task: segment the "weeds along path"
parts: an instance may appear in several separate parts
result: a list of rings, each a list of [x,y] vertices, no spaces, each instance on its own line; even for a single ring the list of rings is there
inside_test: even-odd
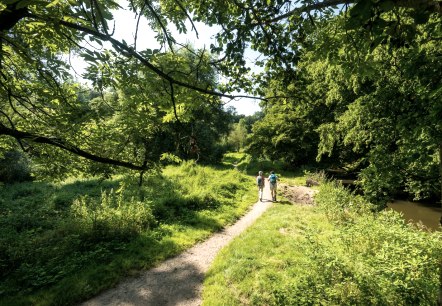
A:
[[[131,278],[124,281],[115,287],[88,301],[80,305],[83,306],[101,306],[116,305],[120,306],[139,305],[152,305],[156,306],[163,305],[201,305],[201,299],[202,285],[205,274],[219,251],[249,226],[272,204],[270,191],[267,183],[264,193],[263,201],[255,204],[249,212],[238,220],[235,224],[212,236],[207,240],[194,246],[190,249],[177,256],[167,260],[158,266],[147,271],[135,278]]]

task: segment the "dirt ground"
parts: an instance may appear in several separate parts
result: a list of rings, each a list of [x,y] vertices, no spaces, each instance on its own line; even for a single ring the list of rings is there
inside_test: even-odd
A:
[[[83,303],[82,306],[139,306],[146,306],[179,305],[192,306],[201,305],[202,286],[205,274],[219,251],[248,227],[272,205],[269,187],[265,187],[263,201],[258,201],[247,213],[234,224],[215,234],[205,241],[196,245],[192,248],[175,257],[169,259],[158,266],[143,272],[137,277],[130,278],[123,281],[118,285]],[[280,184],[278,194],[283,195],[294,203],[312,204],[315,191],[307,187],[297,186],[289,186]]]
[[[308,187],[302,186],[291,186],[283,184],[279,187],[279,192],[292,203],[294,203],[312,205],[314,204],[314,196],[317,191]]]

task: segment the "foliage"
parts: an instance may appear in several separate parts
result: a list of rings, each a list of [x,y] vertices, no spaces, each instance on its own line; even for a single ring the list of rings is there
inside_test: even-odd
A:
[[[27,181],[31,180],[31,172],[28,159],[27,160],[26,156],[18,151],[7,151],[4,155],[0,160],[0,182],[11,183]]]
[[[278,205],[273,207],[244,234],[220,253],[211,268],[205,281],[203,293],[203,305],[305,305],[316,304],[339,305],[433,305],[438,293],[439,260],[442,253],[441,232],[428,233],[406,224],[398,213],[391,211],[372,213],[368,208],[371,206],[359,197],[354,197],[341,188],[324,185],[317,198],[319,207],[292,205]]]
[[[260,158],[255,157],[247,153],[228,153],[224,155],[223,162],[224,164],[233,166],[239,170],[249,175],[256,176],[259,171],[264,171],[267,176],[273,169],[280,177],[280,173],[291,175],[287,170],[287,166],[284,162],[276,160],[277,161],[271,161]]]
[[[417,198],[425,198],[435,193],[436,148],[440,143],[440,74],[440,4],[436,1],[395,1],[355,0],[336,6],[336,1],[298,1],[294,7],[291,1],[188,1],[181,3],[174,0],[154,1],[149,4],[141,1],[73,1],[8,0],[0,6],[1,65],[0,92],[0,147],[14,139],[52,176],[62,177],[66,173],[85,172],[110,176],[118,166],[140,171],[155,170],[163,153],[208,161],[219,159],[223,150],[217,143],[227,132],[228,121],[221,110],[220,97],[235,98],[227,93],[242,89],[265,98],[266,117],[255,125],[249,153],[273,159],[282,159],[294,165],[310,162],[315,154],[330,154],[332,162],[352,164],[358,172],[363,169],[360,181],[370,199],[381,201],[396,188],[405,188]],[[115,10],[125,10],[146,21],[161,47],[141,50],[137,47],[137,37],[118,40],[111,29]],[[180,33],[187,33],[186,19],[190,21],[192,31],[197,31],[194,21],[202,21],[209,25],[219,25],[221,29],[210,48],[212,53],[176,44],[168,27],[174,25]],[[98,96],[86,104],[79,84],[73,81],[68,60],[69,56],[81,56],[89,65],[84,77],[91,81]],[[264,55],[257,63],[265,68],[262,75],[251,74],[243,56],[248,47]],[[413,109],[418,109],[419,124],[409,132],[406,127],[417,118],[412,115]],[[400,173],[384,181],[373,179],[389,172]],[[44,160],[51,160],[49,167],[44,167]],[[316,147],[319,137],[321,142],[317,153]],[[97,162],[114,166],[96,165]],[[71,165],[62,162],[69,159]]]
[[[66,173],[74,174],[78,172],[108,176],[114,173],[117,166],[141,171],[152,170],[158,167],[160,156],[164,153],[172,153],[187,158],[197,159],[198,152],[202,160],[213,161],[220,158],[220,154],[212,154],[220,137],[228,133],[228,124],[218,96],[205,95],[216,87],[216,71],[209,63],[212,59],[205,50],[196,50],[190,46],[176,47],[164,51],[148,49],[139,51],[126,43],[115,40],[109,31],[113,16],[112,10],[124,8],[113,1],[8,1],[0,8],[1,20],[1,33],[0,124],[1,146],[13,138],[18,140],[22,148],[40,165],[50,160],[50,167],[36,167],[52,177],[62,177]],[[89,80],[95,91],[93,96],[83,93],[91,90],[74,82],[67,59],[71,56],[81,56],[89,65],[82,77]],[[142,13],[150,21],[149,25],[155,28],[163,24],[163,20],[156,18],[164,8],[154,6],[151,10],[144,10],[145,6],[131,1],[128,10]],[[190,148],[190,137],[198,142],[197,148]],[[184,24],[177,18],[175,24],[182,28]],[[63,163],[67,159],[72,160],[69,164]],[[111,166],[96,165],[97,162]],[[187,84],[183,88],[178,83]]]
[[[293,165],[300,165],[314,162],[314,158],[319,139],[315,129],[316,125],[311,119],[304,115],[302,110],[296,105],[298,101],[287,102],[278,100],[269,105],[265,109],[265,115],[262,120],[256,122],[252,128],[253,133],[250,138],[250,143],[246,151],[255,156],[270,159],[281,159]]]
[[[95,236],[103,238],[107,236],[114,238],[119,236],[130,237],[135,234],[148,230],[156,223],[151,208],[152,204],[147,201],[138,201],[133,198],[127,199],[123,199],[124,191],[124,185],[118,189],[118,195],[112,188],[109,192],[103,191],[100,199],[89,199],[87,195],[78,198],[74,200],[71,207],[72,213],[72,217],[77,220],[81,227],[85,228],[85,231],[90,232]]]
[[[254,181],[234,170],[224,170],[198,166],[190,162],[179,166],[167,166],[163,173],[148,176],[144,185],[139,189],[135,178],[127,176],[105,180],[86,179],[82,180],[70,180],[56,184],[40,183],[22,183],[0,187],[0,230],[2,234],[0,240],[0,272],[1,276],[0,305],[38,305],[73,304],[81,301],[114,284],[122,277],[136,270],[148,268],[168,257],[173,256],[238,218],[253,201],[255,195],[251,191]]]
[[[226,53],[226,61],[222,62],[221,70],[236,80],[231,85],[234,89],[241,88],[246,88],[264,97],[264,86],[257,86],[256,81],[269,80],[269,74],[249,80],[240,77],[250,72],[244,61],[245,50],[249,47],[263,55],[264,59],[260,59],[257,63],[265,68],[265,73],[272,73],[275,77],[295,68],[304,47],[309,45],[305,38],[316,28],[320,28],[324,22],[339,14],[345,15],[343,27],[350,37],[353,30],[361,30],[365,33],[363,50],[375,47],[382,42],[394,46],[403,45],[413,40],[416,33],[415,25],[424,24],[433,16],[440,16],[441,12],[439,4],[435,1],[408,1],[404,0],[394,1],[361,0],[349,1],[297,1],[295,6],[292,1],[280,1],[276,0],[266,1],[257,0],[245,1],[221,1],[211,0],[202,4],[198,1],[186,1],[197,19],[211,25],[216,24],[221,25],[222,30],[216,35],[216,43],[211,46],[213,51]],[[404,22],[401,14],[405,14],[408,21]],[[385,18],[385,14],[394,18]]]
[[[227,144],[231,146],[236,152],[239,152],[245,145],[247,137],[248,132],[246,127],[246,123],[244,119],[242,119],[244,118],[240,119],[238,123],[234,123],[232,127],[231,131],[227,139]]]
[[[412,43],[394,48],[388,45],[379,45],[367,52],[355,49],[354,42],[349,41],[343,44],[339,37],[331,36],[330,29],[325,28],[318,34],[327,36],[326,42],[341,47],[328,53],[328,61],[321,58],[311,61],[315,57],[314,53],[306,55],[309,59],[304,67],[309,71],[313,87],[325,89],[325,103],[335,103],[339,108],[334,115],[334,120],[322,124],[318,129],[321,138],[318,157],[335,151],[334,145],[349,147],[361,157],[359,163],[361,167],[360,183],[369,199],[373,201],[385,201],[395,190],[404,189],[417,199],[428,198],[438,193],[438,154],[441,133],[439,121],[440,114],[439,92],[441,83],[437,58],[440,54],[441,47],[440,42],[436,37],[441,34],[440,18],[430,19],[426,25],[416,26],[416,39]],[[345,54],[342,48],[348,48]],[[362,56],[365,62],[359,62]]]
[[[295,69],[269,75],[266,97],[277,97],[264,105],[265,117],[254,125],[249,152],[273,158],[281,158],[293,164],[312,163],[315,155],[322,164],[344,168],[359,175],[359,185],[370,201],[383,204],[397,192],[404,190],[415,199],[434,199],[440,191],[440,177],[438,173],[441,127],[440,89],[441,85],[439,60],[441,47],[439,36],[441,32],[440,16],[431,17],[423,24],[415,24],[406,12],[399,11],[393,16],[389,13],[380,13],[380,17],[395,23],[401,17],[400,26],[413,29],[411,42],[407,37],[397,37],[408,43],[390,44],[385,41],[366,48],[367,32],[360,28],[345,29],[348,21],[346,14],[342,14],[321,23],[305,35]]]

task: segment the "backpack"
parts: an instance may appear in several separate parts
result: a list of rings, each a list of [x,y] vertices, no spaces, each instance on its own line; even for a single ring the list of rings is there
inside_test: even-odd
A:
[[[258,186],[262,186],[262,178],[263,177],[259,176],[257,178],[257,184]]]
[[[275,174],[271,174],[269,177],[269,181],[271,184],[275,184],[277,180],[277,176]]]

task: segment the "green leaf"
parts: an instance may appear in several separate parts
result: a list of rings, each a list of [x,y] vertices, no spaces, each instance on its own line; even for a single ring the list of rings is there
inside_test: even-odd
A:
[[[85,60],[86,61],[91,61],[89,62],[95,61],[95,57],[92,56],[88,54],[81,54],[81,58],[82,56]]]
[[[361,21],[356,18],[354,18],[350,17],[345,23],[344,27],[348,30],[352,30],[356,29],[362,25]]]
[[[53,1],[46,6],[48,8],[52,7],[58,4],[60,0],[55,0]]]
[[[3,0],[2,3],[6,5],[10,4],[17,3],[17,0]]]
[[[378,36],[374,39],[370,45],[370,53],[373,52],[374,48],[375,50],[376,48],[385,38],[384,36],[380,35]]]

